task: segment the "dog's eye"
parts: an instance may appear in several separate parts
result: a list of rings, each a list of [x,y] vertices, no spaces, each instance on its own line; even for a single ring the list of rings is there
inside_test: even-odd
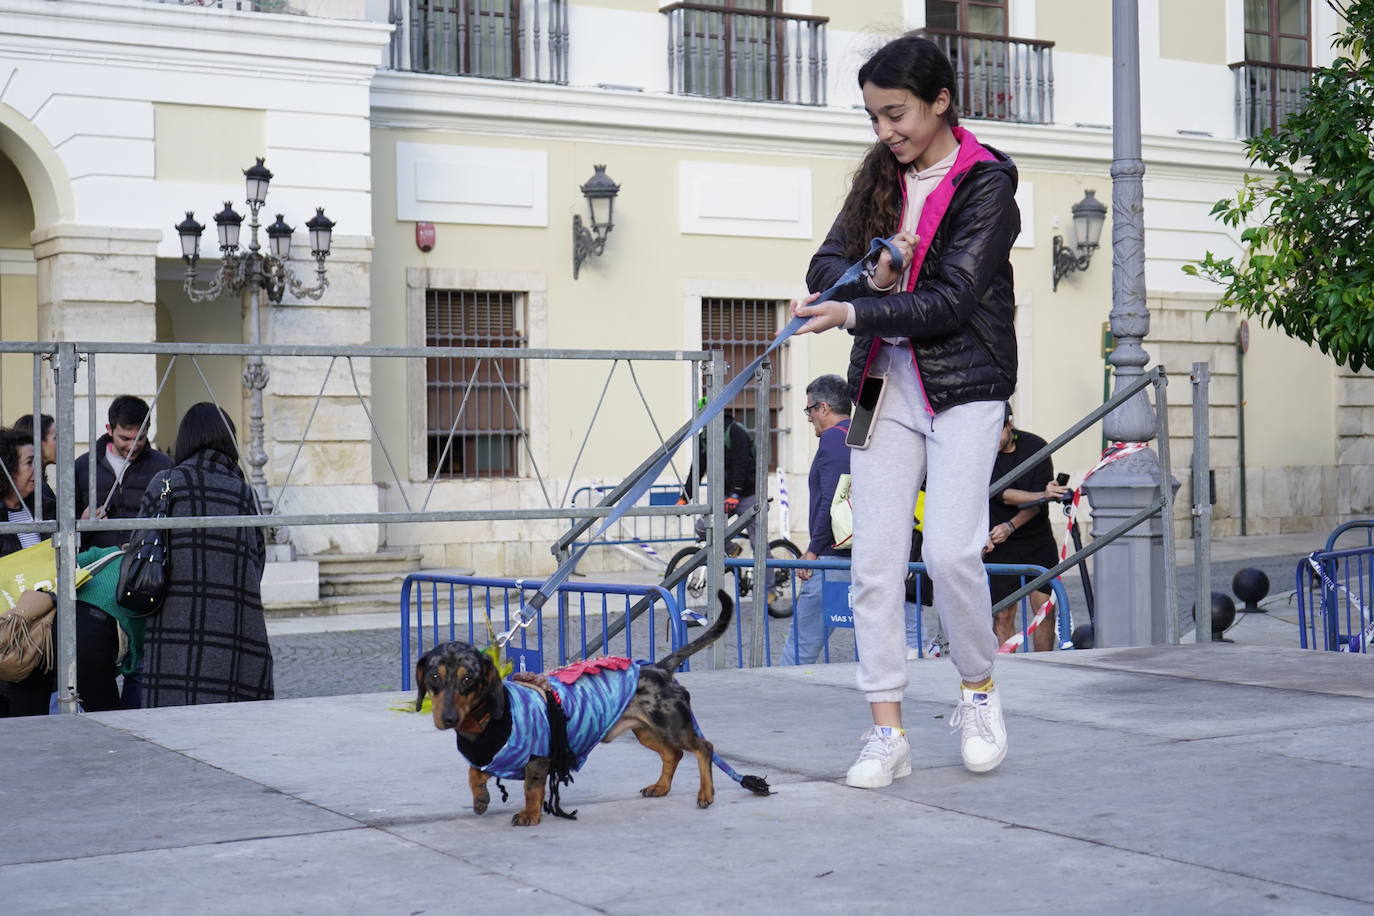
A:
[[[430,672],[427,677],[427,681],[432,685],[439,686],[442,682],[442,680],[436,672]]]

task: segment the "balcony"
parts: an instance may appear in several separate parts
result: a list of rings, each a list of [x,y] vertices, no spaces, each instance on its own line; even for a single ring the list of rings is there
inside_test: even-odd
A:
[[[918,33],[936,43],[949,58],[955,70],[958,111],[961,117],[1038,124],[1053,123],[1053,93],[1052,42],[995,35],[937,29],[921,29]]]
[[[566,0],[392,0],[390,21],[395,27],[390,52],[391,69],[440,74],[567,84],[568,78],[568,17]]]
[[[763,102],[776,102],[821,106],[826,105],[826,17],[759,11],[746,11],[690,2],[671,4],[660,11],[668,17],[668,62],[670,91],[675,94]]]
[[[1277,129],[1287,117],[1305,107],[1306,91],[1315,72],[1313,68],[1247,60],[1229,66],[1234,76],[1237,120],[1236,124],[1237,138],[1244,139],[1255,137],[1267,129]]]

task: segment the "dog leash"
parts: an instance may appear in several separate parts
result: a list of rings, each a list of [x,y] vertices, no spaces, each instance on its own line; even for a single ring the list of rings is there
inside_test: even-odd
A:
[[[727,385],[687,424],[656,450],[657,460],[621,498],[586,544],[571,553],[545,581],[527,603],[517,611],[511,627],[496,637],[496,646],[503,650],[517,631],[531,624],[541,608],[574,571],[590,545],[616,522],[647,493],[681,445],[692,436],[698,433],[742,391],[765,360],[803,326],[810,319],[795,315],[770,345]],[[874,238],[866,254],[848,268],[830,288],[820,293],[815,302],[829,301],[841,288],[859,279],[870,261],[878,258],[884,249],[890,252],[892,268],[900,273],[904,260],[900,250],[892,239]]]

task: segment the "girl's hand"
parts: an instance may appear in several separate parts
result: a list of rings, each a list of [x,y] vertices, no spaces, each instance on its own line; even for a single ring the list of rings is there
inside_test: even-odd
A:
[[[848,315],[847,303],[831,301],[815,303],[819,293],[814,293],[802,299],[793,300],[790,305],[791,314],[811,319],[795,333],[817,333],[843,325]]]
[[[886,288],[896,283],[900,278],[900,272],[893,269],[891,254],[885,247],[879,256],[873,275],[874,284],[880,288]],[[903,231],[893,237],[893,241],[902,255],[903,270],[910,262],[919,236]]]

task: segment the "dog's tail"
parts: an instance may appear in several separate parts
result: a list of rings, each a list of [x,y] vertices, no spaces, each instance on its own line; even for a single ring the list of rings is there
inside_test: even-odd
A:
[[[657,667],[669,672],[674,672],[689,658],[720,638],[727,631],[733,612],[733,601],[724,590],[718,590],[720,609],[716,619],[702,635],[692,642],[655,663]]]

